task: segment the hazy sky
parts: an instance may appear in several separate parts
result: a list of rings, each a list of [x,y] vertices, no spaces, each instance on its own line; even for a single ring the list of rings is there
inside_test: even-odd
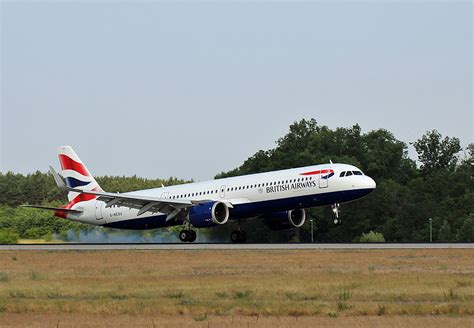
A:
[[[292,121],[313,117],[332,128],[350,126],[359,122],[364,132],[380,128],[391,130],[398,139],[407,142],[417,140],[426,130],[437,129],[444,135],[459,137],[464,146],[473,140],[472,66],[473,52],[472,18],[473,6],[471,1],[453,2],[289,2],[141,2],[116,3],[95,1],[57,2],[2,1],[1,6],[1,171],[30,172],[37,170],[45,171],[51,163],[57,168],[56,145],[71,144],[94,175],[136,175],[148,177],[212,178],[216,173],[236,167],[256,151],[273,147],[276,139],[284,135]]]

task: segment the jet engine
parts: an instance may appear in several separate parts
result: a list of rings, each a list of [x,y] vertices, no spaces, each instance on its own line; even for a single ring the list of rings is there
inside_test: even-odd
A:
[[[194,227],[201,228],[219,225],[225,224],[229,218],[229,209],[227,205],[222,202],[219,201],[215,202],[210,202],[197,205],[190,208],[188,217],[190,222]]]
[[[269,215],[263,216],[264,221],[266,225],[268,225],[271,230],[281,230],[297,228],[301,227],[305,222],[306,214],[304,209],[297,209],[293,210],[286,211],[273,213]]]

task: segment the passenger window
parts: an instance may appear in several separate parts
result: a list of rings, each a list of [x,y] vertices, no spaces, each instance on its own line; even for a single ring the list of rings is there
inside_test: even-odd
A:
[[[340,173],[340,177],[344,177],[346,172],[344,171]]]
[[[347,171],[346,173],[346,177],[349,176],[353,175],[352,174],[352,172],[351,171]]]

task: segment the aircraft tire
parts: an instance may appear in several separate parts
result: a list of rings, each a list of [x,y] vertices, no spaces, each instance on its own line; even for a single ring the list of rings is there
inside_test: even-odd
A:
[[[231,234],[231,241],[234,243],[240,243],[245,242],[247,238],[246,237],[246,233],[243,231],[237,230],[233,230]]]
[[[183,242],[187,242],[189,238],[190,234],[189,234],[188,230],[181,230],[179,234],[179,239]]]
[[[188,242],[194,242],[196,240],[197,236],[197,235],[196,231],[192,230],[189,230],[189,233]]]

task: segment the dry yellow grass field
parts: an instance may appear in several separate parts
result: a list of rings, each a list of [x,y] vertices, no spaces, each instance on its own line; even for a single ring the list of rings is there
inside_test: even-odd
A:
[[[380,250],[340,251],[330,250],[260,251],[76,251],[8,251],[0,252],[0,326],[63,327],[102,326],[179,327],[291,327],[300,326],[341,327],[398,327],[402,326],[457,327],[474,327],[474,251],[466,249],[439,249],[435,250]]]

